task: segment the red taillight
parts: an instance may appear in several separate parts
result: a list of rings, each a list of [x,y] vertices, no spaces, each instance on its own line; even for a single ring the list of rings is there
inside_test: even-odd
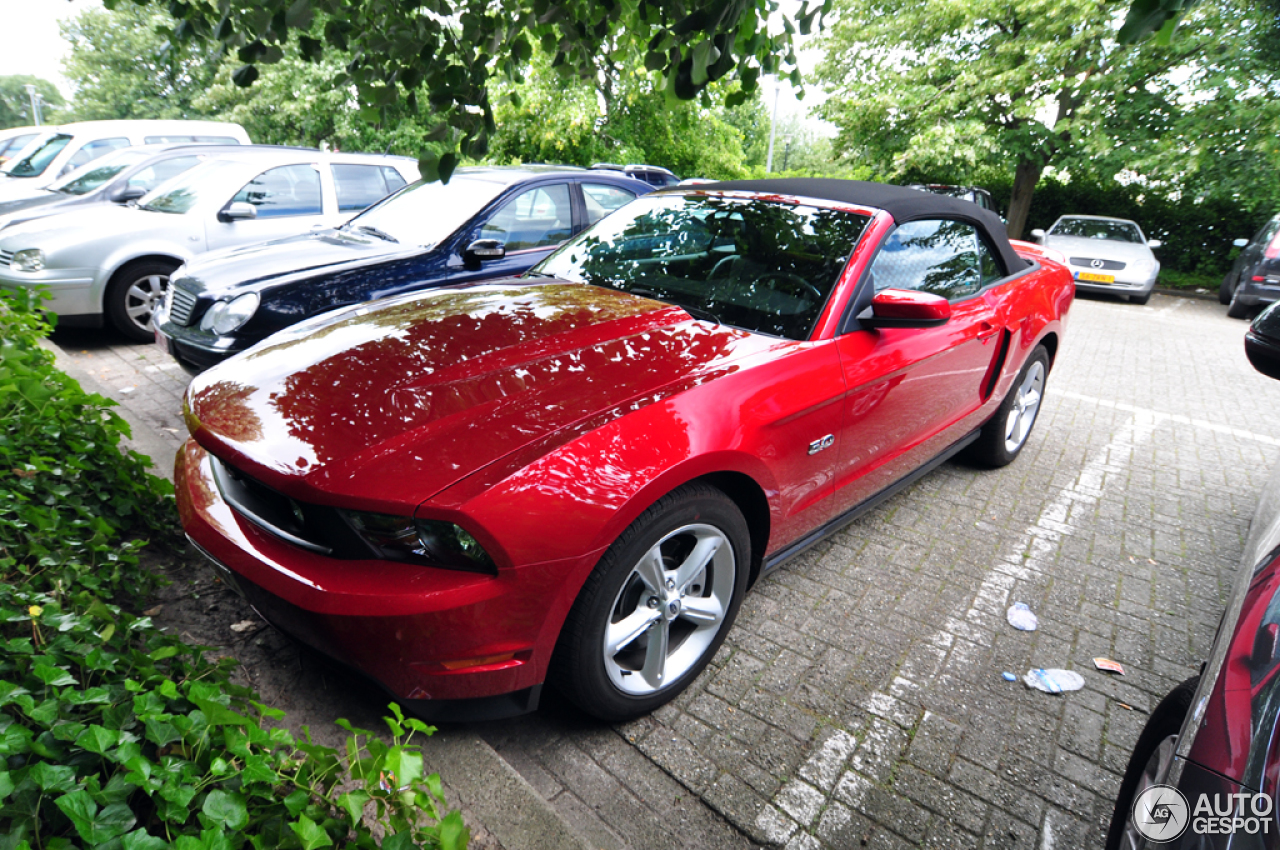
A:
[[[1264,253],[1265,258],[1269,260],[1275,259],[1280,256],[1280,229],[1276,233],[1272,238],[1267,247]]]

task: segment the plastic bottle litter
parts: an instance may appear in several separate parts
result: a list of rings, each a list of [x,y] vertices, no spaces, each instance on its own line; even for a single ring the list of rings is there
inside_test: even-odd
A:
[[[1081,689],[1084,684],[1084,679],[1078,672],[1056,668],[1035,668],[1028,671],[1023,677],[1023,681],[1028,687],[1052,694],[1057,694]]]
[[[1007,612],[1008,622],[1017,629],[1027,631],[1035,631],[1038,626],[1038,619],[1025,603],[1018,602],[1011,606]]]

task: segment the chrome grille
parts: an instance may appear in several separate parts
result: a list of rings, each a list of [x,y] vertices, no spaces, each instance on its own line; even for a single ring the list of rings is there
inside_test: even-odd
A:
[[[196,294],[172,285],[170,289],[173,295],[172,303],[169,315],[171,320],[178,325],[186,326],[190,320],[192,313],[197,301]]]
[[[1102,259],[1071,257],[1069,260],[1070,264],[1081,267],[1105,270],[1121,270],[1125,268],[1126,264],[1122,262]],[[1096,266],[1092,265],[1097,261],[1102,265]]]

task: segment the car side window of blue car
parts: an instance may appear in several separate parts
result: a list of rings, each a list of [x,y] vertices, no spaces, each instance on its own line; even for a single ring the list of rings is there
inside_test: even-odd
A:
[[[947,220],[920,220],[903,223],[887,239],[873,263],[871,270],[875,291],[891,288],[931,292],[953,301],[973,295],[1002,276],[994,254],[971,223]]]
[[[480,238],[497,240],[504,243],[507,252],[557,245],[572,235],[572,214],[568,183],[562,183],[532,188],[516,196],[499,209],[481,228]]]
[[[257,218],[303,215],[319,215],[323,213],[320,175],[311,164],[297,164],[269,169],[251,180],[235,196],[231,201],[248,203],[257,207]]]
[[[618,187],[608,185],[583,182],[582,187],[587,217],[587,226],[592,225],[609,213],[628,203],[636,197],[634,193]]]

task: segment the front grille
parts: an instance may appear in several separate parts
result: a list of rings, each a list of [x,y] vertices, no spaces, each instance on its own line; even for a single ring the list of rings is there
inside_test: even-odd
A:
[[[0,250],[0,266],[8,266],[11,262],[15,252]]]
[[[289,543],[315,553],[341,559],[365,559],[377,557],[335,508],[299,502],[227,465],[210,455],[210,461],[215,481],[222,496],[234,511],[267,532]]]
[[[171,321],[181,326],[186,326],[191,318],[192,312],[197,302],[197,295],[174,285],[170,290],[173,294],[171,310],[169,314]]]
[[[1076,266],[1098,270],[1121,270],[1125,268],[1126,264],[1122,262],[1102,259],[1071,257],[1069,263]],[[1098,266],[1094,266],[1095,261],[1101,264]]]

